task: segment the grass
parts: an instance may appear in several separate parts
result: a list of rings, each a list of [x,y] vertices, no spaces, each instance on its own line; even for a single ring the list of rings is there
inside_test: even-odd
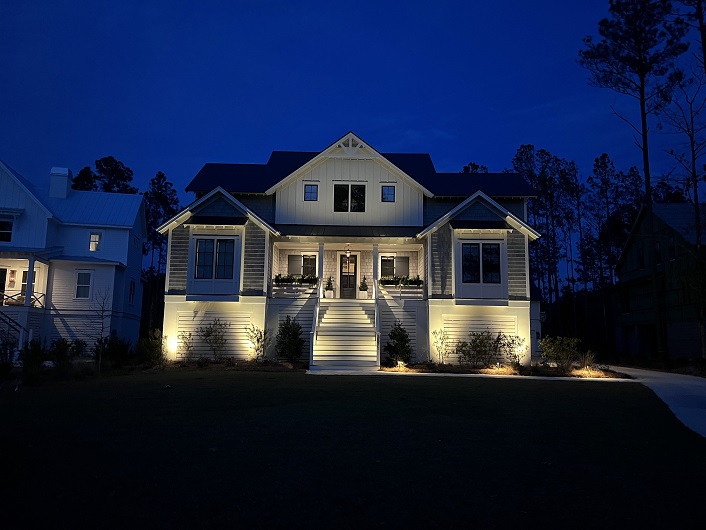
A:
[[[684,427],[652,392],[640,384],[502,379],[370,376],[364,377],[308,376],[298,372],[179,371],[173,370],[42,385],[1,393],[0,494],[5,507],[2,520],[12,527],[159,528],[227,526],[271,528],[452,527],[510,527],[685,526],[698,521],[706,487],[706,440]]]

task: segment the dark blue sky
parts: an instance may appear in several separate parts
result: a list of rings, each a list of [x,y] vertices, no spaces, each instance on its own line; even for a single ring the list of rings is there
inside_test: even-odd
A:
[[[171,1],[137,0],[74,2],[28,0],[3,4],[0,37],[0,158],[38,185],[45,185],[51,165],[69,166],[75,173],[101,156],[113,155],[135,171],[135,183],[142,191],[156,171],[163,170],[180,192],[206,161],[264,163],[272,150],[322,150],[351,129],[382,152],[430,152],[438,171],[457,171],[470,160],[488,165],[492,172],[508,167],[517,148],[527,142],[577,162],[585,175],[590,171],[593,158],[607,151],[621,170],[641,162],[628,127],[610,112],[610,104],[631,115],[637,108],[632,99],[586,85],[587,72],[575,62],[585,34],[596,34],[598,21],[608,14],[608,0],[379,1],[309,2],[285,1]],[[673,139],[655,131],[655,174],[673,166],[657,149]]]

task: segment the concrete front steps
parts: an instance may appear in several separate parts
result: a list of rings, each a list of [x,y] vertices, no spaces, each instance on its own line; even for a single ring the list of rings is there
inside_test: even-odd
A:
[[[333,370],[377,371],[379,367],[377,359],[375,327],[375,311],[374,300],[320,300],[319,319],[317,326],[317,335],[314,342],[313,361],[310,369],[314,371]]]

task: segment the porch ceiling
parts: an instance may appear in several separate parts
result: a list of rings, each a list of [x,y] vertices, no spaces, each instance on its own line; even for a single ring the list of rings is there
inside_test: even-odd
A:
[[[0,247],[0,258],[11,259],[18,259],[27,260],[33,257],[37,262],[47,263],[53,257],[60,255],[63,249],[60,247],[42,248],[20,247],[12,247],[4,249]]]

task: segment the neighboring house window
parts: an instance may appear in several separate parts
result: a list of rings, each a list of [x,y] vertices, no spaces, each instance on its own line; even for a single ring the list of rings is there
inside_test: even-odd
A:
[[[136,284],[135,280],[131,279],[130,281],[129,290],[129,295],[128,300],[130,305],[134,305],[135,294],[136,288]]]
[[[139,249],[140,247],[140,238],[137,236],[133,236],[133,245],[135,249]]]
[[[0,219],[0,242],[11,242],[12,238],[13,221],[6,219]]]
[[[91,232],[89,242],[89,252],[96,252],[100,250],[101,246],[101,241],[102,237],[100,232]]]
[[[381,198],[382,202],[395,202],[395,186],[391,186],[383,185],[382,188],[382,194]]]
[[[462,283],[486,283],[497,284],[501,283],[500,243],[462,243]]]
[[[318,201],[318,185],[304,184],[304,201]]]
[[[347,184],[334,184],[334,212],[365,212],[365,200],[366,194],[365,185]]]
[[[92,271],[77,271],[76,280],[76,285],[75,298],[80,299],[90,299],[92,276]]]
[[[215,277],[217,279],[232,279],[234,270],[234,239],[197,239],[196,244],[196,252],[195,261],[194,278],[199,279],[211,279]]]
[[[23,271],[22,274],[21,291],[21,295],[25,297],[27,290],[28,271]],[[37,270],[33,271],[33,291],[36,284],[36,271]]]

